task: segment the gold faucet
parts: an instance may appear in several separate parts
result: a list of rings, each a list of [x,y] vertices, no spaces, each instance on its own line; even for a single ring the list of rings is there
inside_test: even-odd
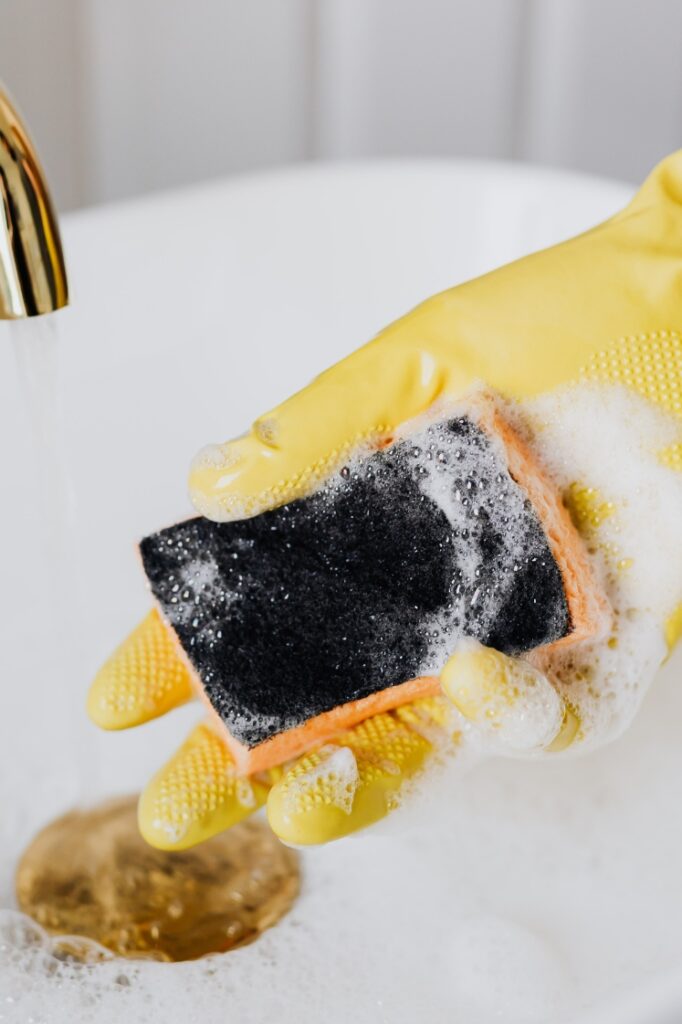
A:
[[[20,319],[52,312],[68,304],[68,284],[56,214],[48,190],[45,175],[25,125],[6,91],[0,82],[0,320]]]

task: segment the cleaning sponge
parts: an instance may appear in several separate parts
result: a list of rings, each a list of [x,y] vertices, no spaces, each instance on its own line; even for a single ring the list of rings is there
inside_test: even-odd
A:
[[[177,637],[199,689],[227,729],[230,746],[241,771],[257,771],[280,762],[369,715],[437,691],[437,676],[458,636],[467,635],[510,655],[590,636],[600,629],[603,607],[578,537],[559,501],[526,450],[490,402],[477,401],[461,414],[423,425],[379,452],[355,459],[314,495],[243,521],[217,524],[201,517],[182,522],[141,541],[142,563],[162,613]]]

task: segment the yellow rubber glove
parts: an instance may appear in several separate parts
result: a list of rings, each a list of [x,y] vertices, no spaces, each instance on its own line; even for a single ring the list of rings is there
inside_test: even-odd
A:
[[[442,396],[457,396],[479,379],[511,399],[522,399],[579,380],[621,384],[682,419],[682,151],[660,164],[626,210],[592,231],[438,295],[386,329],[370,343],[317,378],[311,385],[255,422],[249,436],[201,451],[191,469],[190,491],[198,512],[218,520],[245,517],[303,495],[343,462],[360,442],[379,443]],[[148,786],[140,800],[140,827],[151,844],[176,850],[203,840],[246,816],[266,801],[271,827],[285,841],[302,844],[328,841],[375,822],[391,809],[405,780],[413,777],[445,736],[458,739],[463,720],[505,731],[517,710],[538,699],[549,708],[550,729],[536,739],[538,748],[563,750],[579,733],[579,718],[541,674],[526,663],[465,643],[447,663],[441,679],[446,694],[372,718],[294,763],[259,778],[239,780],[215,724],[202,724]],[[191,698],[191,681],[157,612],[152,613],[102,668],[90,692],[89,713],[103,728],[122,728],[142,723]],[[578,524],[601,516],[602,498],[578,491],[573,497]],[[670,647],[682,631],[682,609],[671,607],[664,629]],[[682,434],[661,456],[672,467],[682,467]]]

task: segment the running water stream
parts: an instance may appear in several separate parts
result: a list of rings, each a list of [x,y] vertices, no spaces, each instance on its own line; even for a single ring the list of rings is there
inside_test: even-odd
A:
[[[60,371],[60,322],[58,314],[52,314],[7,322],[5,329],[13,347],[19,387],[29,426],[32,494],[28,495],[39,510],[40,585],[45,589],[47,620],[41,626],[44,644],[52,653],[49,677],[38,681],[37,693],[48,705],[60,699],[60,682],[73,672],[77,649],[78,611],[81,606],[81,594],[75,536],[75,499],[68,469]],[[90,757],[91,745],[83,742],[80,731],[76,732],[76,717],[69,715],[67,720],[74,723],[74,734],[64,739],[72,745],[78,792],[82,797],[94,792],[94,758]]]

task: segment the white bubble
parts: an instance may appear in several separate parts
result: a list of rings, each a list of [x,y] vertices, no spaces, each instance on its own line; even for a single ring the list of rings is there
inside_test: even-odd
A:
[[[355,756],[350,748],[327,744],[318,751],[319,761],[305,771],[291,778],[287,786],[284,805],[286,810],[293,810],[301,797],[317,790],[323,790],[330,803],[342,810],[347,814],[351,812],[355,795],[359,781],[359,773]]]
[[[550,1021],[561,1004],[561,997],[567,981],[560,959],[547,940],[524,925],[492,915],[477,915],[457,923],[448,945],[448,974],[454,1005],[459,1013],[491,1021],[497,1019],[508,1024],[529,1024]]]
[[[679,525],[682,514],[682,475],[662,462],[658,453],[682,437],[679,423],[647,402],[622,388],[583,385],[557,391],[523,405],[520,426],[530,431],[529,441],[562,492],[576,485],[589,491],[599,508],[608,510],[587,526],[591,562],[614,611],[614,629],[606,637],[553,654],[541,664],[576,707],[581,715],[583,749],[617,738],[632,721],[666,652],[663,622],[682,599],[682,546],[679,540]]]

